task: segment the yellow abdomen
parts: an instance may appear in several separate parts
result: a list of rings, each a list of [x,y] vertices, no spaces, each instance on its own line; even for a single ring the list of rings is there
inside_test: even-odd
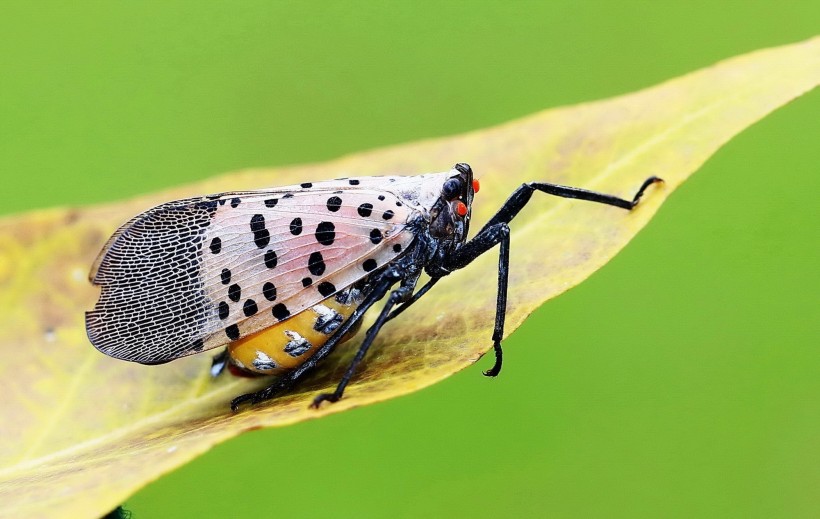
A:
[[[273,375],[282,374],[302,364],[317,351],[352,314],[362,301],[360,290],[349,288],[284,321],[257,333],[231,343],[227,348],[231,364],[243,370],[258,374]],[[347,333],[339,343],[346,341],[358,331],[358,325]]]

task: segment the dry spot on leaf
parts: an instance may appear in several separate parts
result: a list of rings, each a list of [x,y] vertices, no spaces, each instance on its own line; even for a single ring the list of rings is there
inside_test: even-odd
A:
[[[4,354],[0,372],[6,391],[3,401],[0,452],[0,513],[15,517],[97,517],[111,509],[148,482],[240,432],[260,427],[279,426],[406,394],[436,382],[473,363],[489,349],[494,310],[496,255],[490,254],[442,282],[426,297],[424,308],[415,307],[386,327],[342,401],[317,411],[307,409],[313,395],[333,388],[352,351],[350,345],[335,355],[294,392],[235,415],[227,407],[231,398],[259,386],[260,381],[208,376],[209,354],[152,367],[120,362],[99,354],[85,339],[83,310],[92,308],[97,295],[87,280],[88,269],[107,236],[131,215],[166,200],[205,193],[279,185],[350,175],[441,171],[460,161],[469,162],[483,184],[474,206],[475,229],[495,211],[518,184],[531,180],[544,180],[630,197],[648,175],[662,175],[667,184],[649,189],[639,209],[631,213],[611,207],[538,195],[513,223],[511,279],[507,332],[513,331],[538,305],[582,281],[616,254],[650,219],[667,196],[731,137],[776,108],[815,87],[820,79],[820,38],[802,43],[751,53],[637,93],[605,101],[546,111],[490,129],[349,156],[319,165],[242,172],[126,202],[81,209],[53,209],[0,220],[0,346]],[[469,298],[454,288],[470,286]]]

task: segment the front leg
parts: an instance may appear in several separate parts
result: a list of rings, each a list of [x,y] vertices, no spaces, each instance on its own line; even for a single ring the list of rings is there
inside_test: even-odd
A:
[[[482,231],[498,223],[504,222],[509,223],[526,205],[535,191],[540,191],[555,196],[589,201],[617,207],[631,211],[639,202],[645,191],[651,184],[664,182],[661,178],[653,176],[645,180],[635,195],[632,200],[626,200],[615,196],[574,187],[540,182],[532,182],[523,184],[517,188],[504,204],[490,220],[485,225]]]
[[[472,239],[450,256],[444,266],[446,270],[450,271],[462,268],[470,263],[496,245],[500,244],[498,269],[496,310],[494,328],[492,337],[495,356],[495,362],[492,368],[484,372],[485,376],[494,377],[499,374],[502,366],[503,354],[501,344],[503,336],[505,321],[509,268],[510,229],[507,223],[502,222],[484,228]]]
[[[637,206],[645,190],[652,184],[663,182],[660,178],[653,176],[644,181],[632,200],[626,200],[610,195],[567,186],[537,182],[522,184],[510,197],[501,208],[476,235],[448,258],[442,266],[445,272],[463,268],[497,244],[500,244],[498,271],[498,285],[494,331],[492,336],[495,362],[492,368],[483,373],[487,376],[494,377],[499,374],[502,366],[503,354],[501,343],[505,324],[509,266],[510,230],[508,223],[526,206],[535,190],[556,196],[591,201],[630,210]]]

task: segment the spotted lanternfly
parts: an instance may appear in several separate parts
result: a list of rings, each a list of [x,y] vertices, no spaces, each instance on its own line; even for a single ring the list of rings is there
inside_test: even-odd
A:
[[[278,375],[271,385],[257,392],[239,396],[230,403],[234,411],[243,402],[259,403],[290,388],[339,344],[355,334],[367,309],[387,297],[375,323],[368,329],[358,351],[333,393],[317,395],[312,405],[337,401],[383,325],[421,298],[436,282],[499,244],[497,309],[493,337],[495,365],[484,374],[495,377],[501,369],[509,260],[509,223],[537,191],[562,197],[592,201],[630,210],[637,204],[647,186],[661,180],[653,176],[645,181],[631,201],[577,188],[538,182],[522,184],[472,239],[467,240],[473,199],[480,186],[468,164],[458,163],[448,172],[411,176],[379,176],[332,180],[257,191],[225,193],[170,202],[145,211],[122,226],[108,241],[93,266],[89,279],[102,290],[95,308],[86,314],[86,329],[91,342],[100,351],[115,358],[147,364],[157,364],[222,346],[228,346],[214,361],[214,374],[226,367],[235,374]],[[431,279],[416,291],[417,282],[424,271]]]

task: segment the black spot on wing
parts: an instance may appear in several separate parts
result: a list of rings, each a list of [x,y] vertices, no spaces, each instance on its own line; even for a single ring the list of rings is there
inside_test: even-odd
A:
[[[258,309],[256,302],[252,299],[247,299],[243,305],[243,312],[246,317],[249,317],[257,313]]]
[[[337,196],[333,196],[328,199],[326,205],[328,210],[332,212],[337,212],[341,207],[342,203],[342,199]]]
[[[240,338],[240,334],[237,324],[229,325],[225,330],[226,335],[230,340],[234,341]]]
[[[250,228],[253,233],[256,246],[261,249],[266,247],[270,240],[270,232],[267,230],[264,216],[260,214],[255,214],[251,219],[250,224]]]
[[[277,290],[274,284],[270,282],[266,282],[263,286],[263,296],[269,301],[274,301],[277,296]]]
[[[331,282],[320,282],[317,288],[320,294],[325,297],[328,297],[333,294],[336,290],[335,286]]]
[[[301,218],[297,217],[292,220],[290,224],[290,230],[291,234],[296,235],[300,235],[302,232],[303,224]]]
[[[241,297],[241,287],[237,284],[232,284],[228,289],[228,298],[234,302],[238,302]]]
[[[323,245],[328,246],[333,244],[335,240],[335,226],[332,222],[324,221],[319,223],[315,232],[315,236],[318,242]]]
[[[308,264],[308,269],[310,273],[316,276],[320,276],[326,271],[326,266],[322,253],[317,251],[312,253],[309,257]]]
[[[256,233],[260,231],[265,229],[265,219],[263,215],[259,214],[255,214],[251,219],[250,224],[250,228],[253,233]]]
[[[362,268],[367,272],[373,271],[373,270],[377,268],[377,263],[374,259],[370,258],[370,259],[365,260],[362,265]]]
[[[280,303],[276,305],[272,308],[272,316],[281,321],[282,320],[287,319],[290,315],[289,311],[285,305]]]
[[[367,203],[363,203],[358,207],[357,211],[360,216],[364,218],[365,218],[369,217],[372,213],[373,208],[373,204]]]
[[[267,250],[264,256],[264,263],[267,268],[272,269],[276,267],[278,263],[278,259],[277,254],[274,250]]]
[[[211,243],[209,247],[212,254],[219,254],[221,251],[222,246],[221,239],[218,237],[214,237],[211,242]]]

